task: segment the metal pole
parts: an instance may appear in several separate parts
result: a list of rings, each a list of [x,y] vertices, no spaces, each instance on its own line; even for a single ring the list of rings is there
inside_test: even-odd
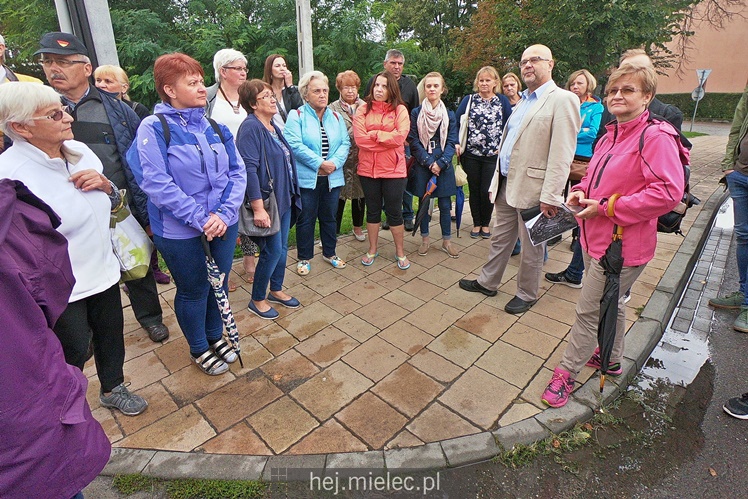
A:
[[[310,71],[314,71],[313,50],[313,45],[311,23],[311,9],[309,0],[296,0],[298,53],[299,61],[299,77]]]

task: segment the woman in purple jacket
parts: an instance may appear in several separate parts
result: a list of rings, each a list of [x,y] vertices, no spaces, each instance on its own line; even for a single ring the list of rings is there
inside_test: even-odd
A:
[[[154,64],[154,77],[157,90],[163,102],[156,106],[155,113],[163,115],[168,126],[170,138],[167,146],[162,125],[157,115],[146,118],[139,127],[136,141],[138,154],[142,168],[141,188],[148,196],[148,210],[155,243],[171,271],[176,285],[175,315],[189,345],[191,358],[204,373],[211,375],[224,374],[238,357],[223,337],[223,321],[208,279],[201,239],[204,234],[209,242],[212,255],[222,273],[230,274],[237,233],[238,209],[243,199],[246,186],[246,173],[228,127],[219,124],[220,135],[204,115],[207,93],[203,80],[203,70],[199,63],[185,54],[173,53],[159,57]],[[227,293],[228,278],[222,283]]]

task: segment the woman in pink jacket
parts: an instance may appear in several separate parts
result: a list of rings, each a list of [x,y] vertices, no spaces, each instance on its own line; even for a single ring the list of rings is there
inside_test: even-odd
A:
[[[620,289],[617,327],[608,375],[620,375],[624,349],[625,317],[624,292],[629,289],[654,255],[657,241],[656,226],[658,217],[672,210],[681,200],[684,188],[683,164],[688,164],[689,152],[680,142],[678,133],[668,122],[651,117],[647,107],[656,92],[657,75],[652,68],[624,64],[612,74],[606,87],[607,107],[617,120],[607,125],[607,133],[597,144],[585,177],[574,187],[567,200],[568,205],[585,207],[576,215],[580,222],[580,239],[584,253],[585,273],[567,348],[542,397],[542,402],[554,408],[566,405],[576,377],[584,365],[600,368],[599,350],[595,350],[601,297],[606,279],[599,261],[610,244],[615,225],[623,228],[623,267],[620,277]]]
[[[369,250],[362,260],[363,266],[371,266],[378,255],[377,247],[382,208],[383,203],[395,245],[398,269],[405,270],[410,267],[410,263],[405,255],[403,246],[404,232],[402,212],[402,198],[407,181],[404,146],[410,127],[410,121],[407,109],[402,101],[397,81],[389,72],[381,72],[375,76],[369,95],[364,99],[366,103],[357,109],[353,122],[354,138],[359,150],[358,173],[365,196],[369,245]]]

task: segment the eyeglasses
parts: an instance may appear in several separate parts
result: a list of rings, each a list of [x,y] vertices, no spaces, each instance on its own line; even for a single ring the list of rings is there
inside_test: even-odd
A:
[[[352,86],[343,86],[341,89],[341,91],[345,91],[345,92],[349,91],[353,91],[358,92],[358,88],[360,87]]]
[[[620,92],[623,98],[629,97],[635,93],[641,91],[641,89],[630,87],[623,87],[621,88],[615,87],[607,90],[606,93],[607,97],[614,97]]]
[[[228,69],[230,69],[238,72],[247,73],[248,71],[247,67],[243,67],[227,66],[223,66],[223,68]]]
[[[60,121],[63,117],[65,112],[62,110],[56,110],[50,115],[38,117],[32,117],[31,120],[41,120],[48,119],[54,121]]]
[[[536,56],[534,56],[527,59],[520,60],[519,67],[523,67],[529,63],[532,65],[534,65],[541,61],[550,61],[550,59],[540,57]]]
[[[76,60],[54,59],[44,59],[39,62],[40,65],[47,68],[55,64],[62,68],[68,68],[76,64],[88,64],[88,61],[82,60]]]
[[[276,96],[272,93],[268,93],[258,96],[258,99],[265,100],[277,101],[277,100]]]

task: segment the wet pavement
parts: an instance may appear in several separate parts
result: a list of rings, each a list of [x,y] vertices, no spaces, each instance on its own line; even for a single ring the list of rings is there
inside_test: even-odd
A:
[[[149,411],[133,419],[98,406],[98,385],[92,363],[84,371],[90,378],[89,402],[113,443],[121,466],[108,468],[109,473],[141,470],[157,461],[174,468],[168,459],[199,458],[201,463],[212,456],[245,456],[243,463],[266,463],[266,456],[310,456],[312,463],[353,452],[358,456],[395,459],[398,449],[426,455],[434,449],[443,463],[449,447],[445,440],[468,436],[480,437],[528,421],[552,422],[561,412],[550,412],[546,420],[539,396],[565,346],[578,290],[542,282],[542,298],[532,310],[519,317],[503,313],[503,306],[514,294],[518,257],[513,257],[498,297],[488,298],[459,291],[456,281],[467,275],[475,276],[487,256],[488,241],[469,239],[469,216],[466,212],[460,238],[453,238],[461,257],[453,260],[440,251],[437,239],[426,257],[417,256],[418,239],[407,237],[406,249],[413,264],[408,271],[397,270],[390,233],[381,232],[381,257],[369,269],[358,263],[367,246],[348,236],[340,239],[338,254],[349,262],[348,269],[336,270],[316,258],[310,276],[295,275],[295,260],[289,257],[286,284],[305,306],[297,311],[281,311],[281,319],[268,323],[248,313],[249,285],[230,295],[242,337],[245,368],[234,365],[229,374],[208,378],[190,363],[187,347],[172,313],[174,287],[159,286],[171,338],[163,344],[152,343],[138,326],[129,307],[125,308],[127,356],[124,373],[133,390],[149,399]],[[684,226],[687,232],[716,189],[725,137],[713,136],[694,138],[692,191],[705,202],[690,210]],[[677,235],[661,235],[657,254],[635,286],[627,312],[630,326],[643,306],[655,307],[649,300],[686,240]],[[548,273],[563,270],[571,257],[567,240],[549,249]],[[589,368],[579,376],[582,383],[594,374]],[[684,345],[666,338],[668,345],[682,350]],[[191,477],[189,467],[174,470]]]

